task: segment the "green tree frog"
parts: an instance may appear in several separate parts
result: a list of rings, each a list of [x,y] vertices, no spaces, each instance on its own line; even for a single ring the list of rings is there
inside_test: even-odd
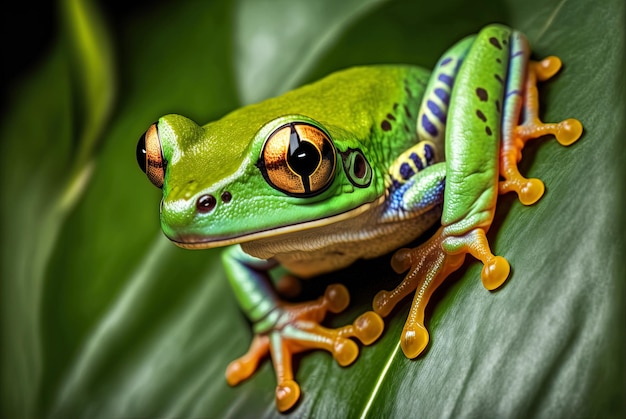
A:
[[[497,288],[508,278],[510,267],[504,257],[492,255],[486,236],[493,219],[498,195],[514,190],[523,204],[534,204],[545,192],[541,180],[523,178],[517,167],[525,141],[552,133],[563,146],[578,140],[583,126],[573,118],[555,124],[539,121],[536,82],[551,78],[561,67],[560,59],[552,56],[538,62],[529,60],[530,49],[524,35],[502,25],[491,25],[453,45],[440,59],[432,72],[409,65],[378,65],[347,69],[277,97],[235,111],[202,127],[183,116],[173,115],[162,116],[141,138],[136,151],[139,164],[152,183],[163,190],[160,215],[162,229],[169,239],[184,248],[200,249],[227,246],[223,259],[226,272],[240,306],[253,325],[255,336],[247,353],[227,366],[226,379],[232,386],[251,376],[262,358],[270,352],[277,378],[276,401],[279,411],[291,409],[301,394],[292,369],[292,354],[318,348],[330,351],[340,365],[352,364],[360,351],[352,337],[368,345],[381,335],[385,318],[400,300],[414,292],[413,304],[400,339],[404,355],[414,359],[427,346],[428,334],[424,326],[424,310],[430,296],[449,274],[459,268],[467,253],[483,262],[482,283],[489,291]],[[373,308],[345,327],[331,330],[320,325],[327,311],[339,312],[347,306],[350,298],[344,285],[330,285],[322,297],[309,303],[287,304],[277,297],[267,272],[279,264],[295,275],[304,278],[343,268],[361,258],[374,258],[395,250],[391,265],[397,273],[407,272],[403,281],[392,291],[380,291],[373,299]],[[413,241],[437,222],[441,226],[431,238],[419,247],[398,249]]]

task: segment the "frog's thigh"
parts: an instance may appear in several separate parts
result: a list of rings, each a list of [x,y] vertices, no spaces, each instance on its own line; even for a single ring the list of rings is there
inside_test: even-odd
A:
[[[457,78],[453,93],[449,117],[452,122],[448,128],[446,140],[447,177],[442,220],[444,240],[441,245],[448,254],[463,254],[468,253],[482,261],[485,266],[482,275],[483,283],[487,289],[495,289],[503,283],[508,276],[510,268],[506,260],[491,253],[485,234],[489,228],[494,216],[498,192],[499,160],[502,105],[506,88],[511,29],[497,25],[491,25],[482,30],[464,62]]]
[[[446,186],[442,224],[447,227],[450,234],[464,233],[475,227],[488,227],[493,216],[497,197],[499,144],[501,124],[501,105],[505,89],[503,83],[507,79],[508,57],[509,29],[501,26],[493,25],[482,30],[464,61],[456,79],[450,104],[446,137]]]

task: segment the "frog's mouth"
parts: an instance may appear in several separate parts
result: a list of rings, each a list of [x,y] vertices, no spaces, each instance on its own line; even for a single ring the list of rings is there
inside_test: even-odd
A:
[[[264,239],[286,235],[327,226],[333,224],[352,219],[367,212],[373,208],[379,206],[384,200],[384,196],[373,202],[367,203],[348,211],[321,219],[292,224],[276,228],[258,231],[234,236],[218,237],[206,236],[191,234],[186,234],[168,238],[178,246],[182,248],[191,249],[205,249],[221,247]]]

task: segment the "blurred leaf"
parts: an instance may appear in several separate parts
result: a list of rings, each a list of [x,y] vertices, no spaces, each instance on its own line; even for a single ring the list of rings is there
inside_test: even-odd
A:
[[[587,130],[579,142],[566,150],[552,140],[530,143],[523,160],[523,172],[546,181],[547,194],[533,207],[523,207],[511,196],[502,196],[490,237],[495,252],[508,257],[514,272],[504,289],[491,294],[480,286],[480,264],[470,260],[433,298],[426,321],[432,338],[427,351],[415,360],[407,360],[396,347],[409,304],[408,300],[388,317],[386,334],[374,346],[364,348],[355,366],[340,368],[327,353],[315,352],[299,357],[296,373],[304,394],[291,415],[321,417],[471,416],[476,417],[624,417],[625,411],[624,266],[624,146],[624,6],[621,0],[605,1],[602,8],[591,0],[547,1],[491,0],[480,5],[462,0],[430,1],[282,1],[161,2],[119,19],[108,41],[97,14],[85,2],[64,1],[64,33],[44,64],[14,93],[9,113],[3,116],[1,133],[2,319],[1,417],[274,417],[274,374],[267,361],[249,381],[231,389],[222,377],[227,363],[246,351],[252,335],[231,294],[216,251],[184,251],[171,244],[158,231],[158,195],[136,166],[134,151],[138,136],[160,115],[177,112],[204,124],[245,103],[276,94],[340,68],[367,63],[400,62],[431,66],[452,42],[492,21],[504,22],[527,33],[537,57],[556,54],[565,62],[562,73],[541,88],[544,120],[579,117]],[[371,306],[371,297],[381,288],[390,289],[399,280],[382,257],[306,283],[303,298],[316,298],[327,283],[342,281],[350,288],[353,303],[346,312],[329,319],[329,325],[343,325]],[[114,116],[106,123],[113,96],[117,97]]]
[[[70,69],[73,83],[76,83],[74,97],[78,100],[75,109],[76,114],[74,124],[80,128],[77,151],[74,161],[77,166],[84,165],[85,161],[89,159],[107,121],[115,92],[114,87],[114,73],[112,61],[112,53],[108,38],[98,13],[88,1],[74,0],[64,0],[62,4],[64,29],[66,27],[64,43],[68,46]]]
[[[0,220],[3,235],[2,256],[2,313],[1,324],[2,356],[1,415],[7,413],[30,418],[37,412],[45,355],[41,337],[42,295],[45,273],[52,251],[58,244],[59,229],[88,182],[92,167],[93,151],[110,111],[114,89],[110,51],[97,14],[84,2],[69,0],[63,4],[64,31],[62,39],[45,64],[15,96],[15,104],[3,118],[1,154],[5,162],[1,167],[2,210]]]
[[[252,103],[283,93],[296,87],[311,67],[353,21],[385,1],[381,0],[347,0],[339,2],[324,1],[312,2],[285,0],[240,0],[235,18],[235,71],[237,75],[240,94],[243,103]]]

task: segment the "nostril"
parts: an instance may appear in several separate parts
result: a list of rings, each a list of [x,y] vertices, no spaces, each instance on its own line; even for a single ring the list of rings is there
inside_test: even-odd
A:
[[[231,201],[232,197],[231,193],[227,191],[225,191],[221,194],[221,198],[224,203],[228,203]]]
[[[204,213],[212,211],[215,207],[217,202],[216,198],[213,195],[207,194],[199,197],[196,203],[197,210],[200,212]]]

